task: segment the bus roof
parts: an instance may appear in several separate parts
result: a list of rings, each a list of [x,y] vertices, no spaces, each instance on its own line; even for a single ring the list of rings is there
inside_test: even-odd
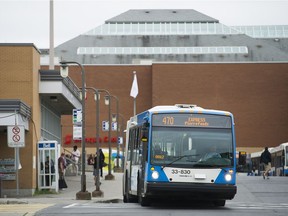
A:
[[[224,115],[233,117],[232,113],[231,113],[227,111],[214,110],[210,109],[205,109],[196,105],[188,104],[176,104],[174,105],[166,105],[156,106],[150,109],[138,114],[137,115],[130,118],[129,124],[136,125],[141,122],[150,115],[152,114],[159,113],[196,113],[207,114]]]
[[[197,113],[214,114],[219,114],[232,116],[232,114],[230,112],[217,110],[209,109],[205,109],[196,105],[186,104],[175,104],[174,106],[172,105],[160,106],[156,106],[148,110],[150,113],[154,113],[177,112],[187,112]]]
[[[281,150],[285,149],[286,146],[288,146],[288,143],[283,143],[278,146],[273,148],[270,152],[273,153],[280,151],[283,151]]]

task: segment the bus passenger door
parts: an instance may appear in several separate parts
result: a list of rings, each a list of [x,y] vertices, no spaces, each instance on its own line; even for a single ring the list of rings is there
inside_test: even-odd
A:
[[[139,168],[138,185],[138,193],[143,193],[145,178],[144,180],[145,176],[148,154],[148,140],[149,134],[148,136],[149,126],[148,123],[144,124],[141,130],[140,143],[139,149],[141,153],[138,155],[140,156],[139,160],[140,170]]]

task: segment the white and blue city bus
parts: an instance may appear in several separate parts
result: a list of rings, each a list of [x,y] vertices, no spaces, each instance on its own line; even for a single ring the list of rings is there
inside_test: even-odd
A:
[[[226,201],[234,198],[237,190],[236,183],[236,153],[234,126],[234,121],[233,116],[230,112],[204,109],[195,105],[177,104],[174,106],[157,106],[135,116],[130,119],[127,123],[125,161],[123,180],[123,198],[124,202],[139,202],[142,206],[146,206],[155,200],[165,198],[180,199],[187,200],[188,199],[212,201],[216,206],[224,206]]]
[[[269,152],[271,153],[271,170],[269,174],[275,176],[288,176],[288,142],[280,144],[280,145],[275,147],[269,148]],[[262,155],[263,149],[262,151],[256,152],[251,153],[251,158],[253,165],[254,166],[256,170],[255,171],[258,175],[262,175],[262,173],[264,170],[264,165],[260,163],[261,153]]]

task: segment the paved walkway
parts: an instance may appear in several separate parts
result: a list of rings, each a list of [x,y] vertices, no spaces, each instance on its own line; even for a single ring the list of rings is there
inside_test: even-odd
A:
[[[62,190],[58,193],[52,194],[43,194],[25,198],[0,198],[0,216],[28,216],[32,216],[36,212],[44,208],[57,204],[70,204],[76,202],[76,193],[81,191],[81,176],[80,175],[76,176],[66,176],[65,179],[68,186],[67,190]],[[105,176],[107,175],[107,171],[103,173],[103,178],[101,178],[101,182],[100,189],[103,193],[103,197],[94,197],[90,200],[77,200],[77,202],[114,202],[115,200],[122,201],[122,179],[123,173],[112,173],[116,180],[105,180]],[[94,177],[92,172],[86,172],[86,188],[88,192],[92,193],[96,188],[94,184]]]
[[[81,176],[79,175],[77,176],[66,176],[65,179],[67,183],[68,187],[66,190],[60,190],[58,194],[51,194],[39,195],[29,199],[25,199],[31,202],[42,202],[47,203],[47,201],[52,200],[49,202],[56,203],[62,202],[65,203],[71,203],[72,200],[76,200],[76,193],[81,191]],[[101,182],[100,189],[103,193],[104,197],[92,197],[92,200],[96,201],[100,201],[116,199],[122,199],[122,173],[111,173],[115,176],[115,180],[105,180],[105,175],[107,175],[107,172],[103,172],[103,178],[100,179]],[[96,188],[94,181],[94,177],[92,172],[86,172],[86,188],[88,192],[92,193]]]

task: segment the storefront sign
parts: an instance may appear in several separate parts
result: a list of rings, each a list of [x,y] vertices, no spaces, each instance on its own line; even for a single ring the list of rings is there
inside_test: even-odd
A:
[[[71,135],[66,135],[64,138],[64,144],[67,145],[75,143],[81,143],[81,139],[75,140],[73,140],[73,136]],[[96,144],[96,137],[86,137],[85,140],[86,143]],[[99,143],[107,143],[109,142],[109,138],[106,136],[104,137],[100,137],[99,139]],[[111,143],[117,143],[117,137],[111,137]]]

